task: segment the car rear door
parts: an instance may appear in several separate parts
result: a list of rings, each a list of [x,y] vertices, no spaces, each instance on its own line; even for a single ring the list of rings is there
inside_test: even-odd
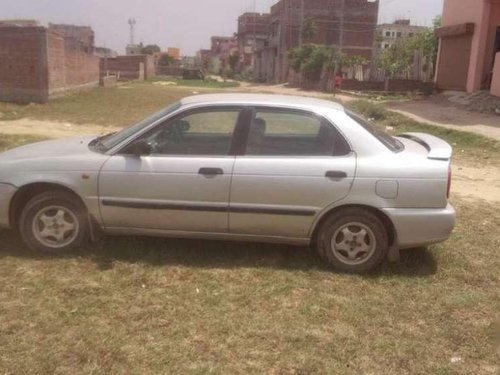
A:
[[[99,179],[99,196],[101,212],[104,225],[108,230],[130,228],[146,231],[214,232],[228,233],[228,212],[230,183],[235,157],[231,156],[232,138],[243,109],[239,107],[210,107],[184,112],[160,125],[134,141],[144,141],[152,147],[151,155],[141,157],[128,154],[126,150],[113,155],[102,168]]]
[[[231,234],[286,237],[291,238],[307,238],[315,218],[321,210],[348,195],[355,175],[356,158],[348,143],[332,123],[322,117],[310,112],[291,109],[280,109],[259,107],[254,109],[249,129],[244,155],[238,156],[235,162],[231,190],[229,224]]]

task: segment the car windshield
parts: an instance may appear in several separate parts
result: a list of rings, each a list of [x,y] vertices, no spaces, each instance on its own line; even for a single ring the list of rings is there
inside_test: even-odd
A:
[[[404,144],[395,138],[386,133],[386,132],[376,125],[366,120],[360,116],[353,113],[349,111],[346,111],[347,115],[359,124],[369,132],[389,149],[394,152],[399,152],[404,150]]]
[[[116,146],[131,136],[136,133],[158,120],[179,109],[181,105],[179,101],[159,111],[139,122],[116,133],[114,133],[98,138],[101,148],[105,151],[109,150]]]

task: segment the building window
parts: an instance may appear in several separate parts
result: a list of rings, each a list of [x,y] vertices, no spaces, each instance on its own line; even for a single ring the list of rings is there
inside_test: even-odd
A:
[[[390,45],[386,43],[384,46],[384,50],[385,49],[389,48]]]
[[[400,38],[401,38],[402,34],[402,32],[397,32],[397,37]]]
[[[391,32],[389,31],[386,32],[386,37],[390,37],[391,36]]]

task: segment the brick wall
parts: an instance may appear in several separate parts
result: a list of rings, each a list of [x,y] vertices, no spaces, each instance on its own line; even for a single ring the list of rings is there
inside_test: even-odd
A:
[[[66,85],[65,68],[65,46],[63,37],[54,33],[48,32],[47,35],[47,55],[48,77],[48,90],[59,90],[64,89]]]
[[[49,98],[56,97],[69,90],[74,90],[95,87],[99,85],[99,58],[90,53],[86,52],[86,49],[80,47],[76,48],[68,44],[67,38],[64,38],[58,33],[50,31],[47,34],[47,56],[49,76],[48,83],[48,90]]]
[[[0,101],[25,102],[43,102],[47,100],[48,96],[47,88],[48,78],[46,55],[46,30],[41,27],[1,27],[0,32]]]
[[[133,55],[129,56],[119,56],[112,58],[100,58],[100,65],[101,75],[105,75],[107,71],[112,74],[119,74],[121,80],[129,80],[148,79],[155,76],[155,69],[153,57],[148,55]]]
[[[99,59],[85,48],[68,48],[67,40],[60,34],[42,27],[0,27],[0,101],[8,101],[24,103],[35,102],[43,103],[53,97],[70,90],[97,86],[99,81]]]

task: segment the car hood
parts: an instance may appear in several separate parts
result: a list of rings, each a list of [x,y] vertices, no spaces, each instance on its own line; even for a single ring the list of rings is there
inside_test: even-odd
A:
[[[7,169],[12,169],[17,172],[22,171],[67,171],[94,170],[99,169],[102,164],[109,156],[92,151],[89,147],[89,144],[96,136],[80,136],[70,138],[45,141],[27,145],[12,149],[0,154],[0,171]]]

